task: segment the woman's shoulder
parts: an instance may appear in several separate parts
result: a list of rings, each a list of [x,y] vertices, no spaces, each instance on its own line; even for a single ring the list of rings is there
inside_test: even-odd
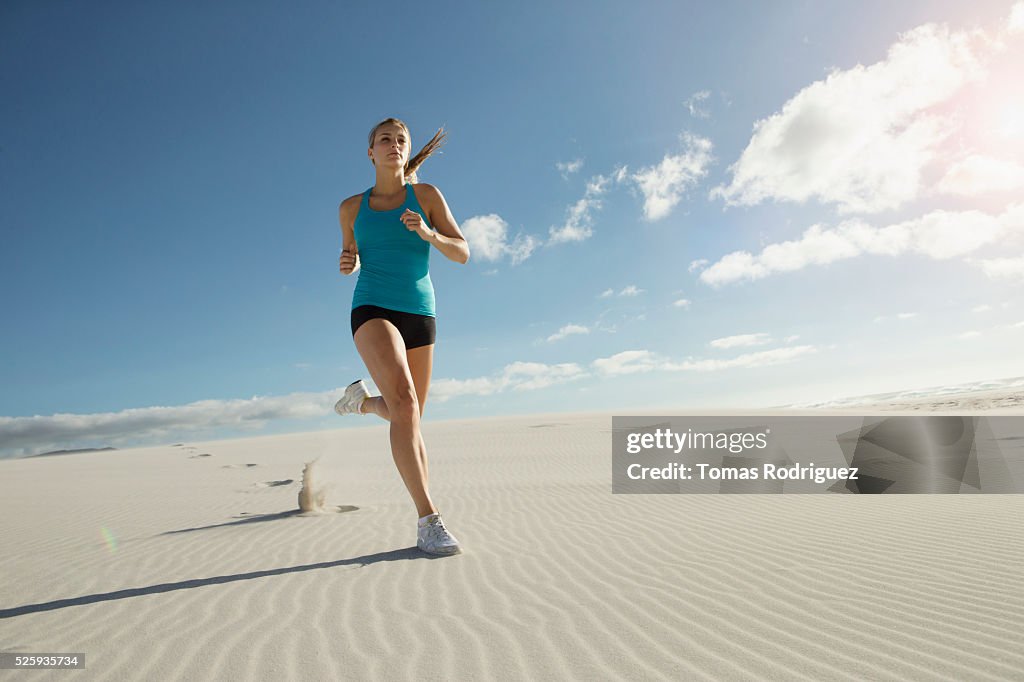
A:
[[[432,203],[441,198],[441,192],[436,186],[426,183],[412,183],[412,188],[417,199],[421,204],[425,201]]]
[[[354,195],[341,202],[341,206],[337,207],[340,211],[351,211],[357,209],[362,199],[362,194]]]
[[[350,227],[354,225],[355,219],[359,212],[361,204],[362,194],[358,194],[349,197],[342,201],[339,207],[339,219],[343,227]]]
[[[343,210],[347,208],[355,207],[359,205],[363,197],[363,193],[353,195],[345,199],[341,202],[340,207]]]

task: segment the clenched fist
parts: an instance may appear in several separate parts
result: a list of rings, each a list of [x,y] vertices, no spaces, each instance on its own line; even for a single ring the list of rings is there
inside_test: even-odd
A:
[[[400,217],[400,219],[409,231],[416,232],[421,239],[429,242],[431,238],[434,234],[434,230],[428,227],[423,217],[419,213],[415,212],[410,209],[406,209]]]
[[[344,250],[341,252],[339,265],[341,274],[346,275],[352,274],[359,266],[359,262],[358,253],[348,250]]]

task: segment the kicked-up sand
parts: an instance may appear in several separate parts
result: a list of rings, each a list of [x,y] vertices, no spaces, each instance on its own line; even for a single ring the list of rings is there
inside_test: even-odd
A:
[[[326,432],[0,461],[3,551],[0,562],[0,652],[85,653],[86,671],[3,671],[1,679],[194,680],[763,679],[1024,680],[1024,525],[1024,495],[613,495],[611,491],[611,414],[581,414],[424,423],[433,497],[466,551],[456,557],[432,558],[415,549],[415,511],[391,460],[386,423],[367,419],[365,427]],[[326,497],[325,512],[300,514],[297,505],[304,465],[319,457],[314,474]],[[1018,445],[1005,456],[1020,458]]]

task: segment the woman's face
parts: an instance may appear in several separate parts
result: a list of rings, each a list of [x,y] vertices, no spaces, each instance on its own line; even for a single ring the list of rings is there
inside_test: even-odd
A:
[[[383,126],[376,131],[373,145],[368,152],[371,160],[377,166],[383,165],[385,167],[395,166],[404,168],[409,155],[410,143],[406,131],[400,126],[393,124],[388,124]]]

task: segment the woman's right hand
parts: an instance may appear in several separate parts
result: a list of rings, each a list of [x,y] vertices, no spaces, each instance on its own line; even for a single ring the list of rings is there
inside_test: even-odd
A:
[[[358,254],[348,250],[343,250],[340,257],[340,261],[339,265],[341,274],[346,275],[352,274],[358,267]]]

